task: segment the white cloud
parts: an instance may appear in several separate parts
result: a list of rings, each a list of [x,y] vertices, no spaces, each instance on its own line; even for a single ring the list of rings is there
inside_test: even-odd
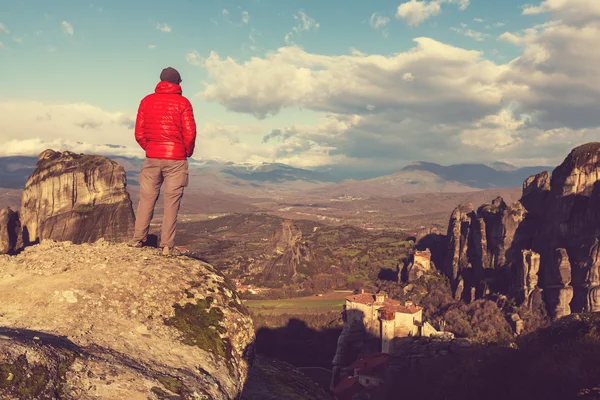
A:
[[[578,23],[596,21],[600,18],[600,2],[593,0],[546,0],[535,6],[529,5],[524,7],[522,13],[524,15],[534,15],[546,13],[551,13],[556,17],[561,19],[567,23]]]
[[[293,18],[298,21],[298,24],[292,28],[292,31],[285,35],[285,43],[289,44],[293,43],[292,38],[306,31],[316,30],[321,26],[315,19],[310,17],[302,11],[300,11],[296,14],[294,14]]]
[[[477,41],[484,41],[486,37],[488,37],[491,35],[469,29],[464,29],[453,27],[449,28],[457,33],[465,36],[470,37]],[[466,24],[461,24],[462,28],[466,28]]]
[[[378,16],[377,13],[373,13],[370,19],[370,26],[376,29],[386,26],[389,22],[390,20],[388,17]]]
[[[398,6],[396,16],[399,19],[405,19],[410,26],[417,26],[426,20],[441,13],[441,4],[445,3],[458,5],[460,10],[464,11],[470,5],[470,0],[411,0]]]
[[[1,41],[0,43],[0,48],[3,48],[4,46],[4,45]]]
[[[152,50],[156,49],[157,46],[153,44],[150,44],[148,47],[148,49]]]
[[[262,118],[277,113],[281,108],[298,106],[318,111],[335,112],[362,109],[364,104],[373,104],[382,109],[413,107],[415,112],[429,113],[433,111],[429,106],[439,102],[430,102],[411,86],[404,86],[402,78],[406,72],[419,71],[420,80],[424,85],[437,93],[450,103],[449,108],[472,100],[480,105],[501,100],[501,92],[493,80],[506,69],[481,58],[481,53],[450,46],[428,38],[416,38],[417,46],[409,51],[388,57],[376,55],[328,56],[311,54],[295,46],[280,49],[267,55],[264,59],[256,58],[241,64],[230,58],[223,59],[215,52],[211,53],[205,64],[213,83],[208,85],[203,93],[205,99],[219,101],[231,110],[252,113]]]
[[[74,29],[71,23],[70,23],[66,21],[62,21],[61,23],[62,31],[71,36],[74,35]]]
[[[49,148],[62,151],[68,150],[80,153],[91,153],[117,156],[144,157],[144,152],[134,140],[133,125],[135,121],[135,114],[116,112],[108,112],[98,107],[82,103],[69,103],[55,104],[38,102],[0,101],[0,126],[4,126],[0,133],[0,156],[9,156],[20,155],[35,156]],[[203,145],[197,147],[193,157],[199,159],[220,159],[237,162],[255,162],[288,161],[300,166],[317,165],[331,159],[326,153],[318,154],[319,146],[303,144],[301,140],[292,138],[287,144],[278,142],[261,144],[260,139],[270,128],[260,123],[237,125],[216,120],[203,121],[197,120],[198,126],[197,142]],[[243,141],[250,137],[256,137],[254,145]],[[307,152],[315,152],[316,156],[311,158]]]
[[[369,19],[369,23],[372,28],[376,30],[380,30],[382,34],[384,37],[388,37],[387,25],[388,25],[390,21],[390,17],[381,16],[376,13],[373,13]]]
[[[136,116],[125,113],[108,112],[92,105],[80,103],[73,103],[53,104],[37,102],[2,101],[0,105],[0,126],[4,127],[0,133],[0,142],[4,143],[0,151],[0,155],[36,155],[45,149],[50,147],[58,149],[73,149],[80,152],[107,151],[132,154],[141,154],[133,137],[133,126]],[[128,148],[118,148],[108,145],[120,145]]]
[[[499,36],[498,39],[512,44],[519,45],[521,44],[522,40],[522,38],[512,33],[509,32],[505,32]]]
[[[19,37],[14,37],[13,39],[16,43],[21,44],[23,44],[24,40],[23,38]]]
[[[222,11],[222,15],[226,17],[229,15],[229,11],[227,9],[223,9]]]
[[[248,11],[243,11],[242,14],[242,21],[244,24],[248,24],[249,22],[249,15]]]
[[[600,49],[596,44],[600,34],[599,22],[565,18],[566,15],[585,15],[586,9],[553,11],[555,20],[517,32],[505,32],[498,39],[519,45],[522,52],[520,56],[506,63],[494,62],[485,58],[483,53],[448,45],[429,38],[417,37],[413,48],[393,55],[369,55],[354,49],[347,55],[326,55],[309,53],[297,46],[285,47],[242,63],[212,52],[204,62],[210,78],[202,95],[205,100],[219,102],[229,110],[253,115],[265,123],[282,110],[299,108],[322,116],[322,121],[315,125],[278,127],[267,143],[288,144],[276,153],[281,156],[301,158],[303,153],[327,150],[327,157],[320,158],[321,162],[334,160],[367,165],[423,159],[444,163],[498,159],[520,163],[541,162],[555,164],[573,147],[586,141],[596,141],[600,131],[600,68]],[[484,37],[461,26],[462,33],[475,38]]]
[[[156,28],[158,30],[167,33],[171,33],[172,31],[172,27],[165,23],[161,24],[162,23],[157,23]]]
[[[194,50],[192,50],[186,54],[185,58],[188,63],[194,66],[203,66],[205,61],[203,57],[200,55],[198,51]]]
[[[409,25],[414,26],[420,25],[425,20],[437,15],[441,12],[441,7],[439,2],[433,1],[429,2],[425,1],[410,0],[410,1],[402,4],[398,6],[396,16],[399,18],[405,19]]]
[[[476,22],[480,23],[484,22],[484,19],[478,18],[474,18],[473,21]]]
[[[71,151],[76,153],[97,154],[108,156],[143,157],[144,153],[141,149],[128,147],[119,147],[108,145],[100,145],[81,142],[76,142],[64,139],[52,139],[50,140],[38,138],[24,140],[14,139],[3,143],[3,147],[0,150],[0,156],[15,156],[19,155],[36,156],[47,149],[52,149],[56,151]]]
[[[495,22],[497,23],[489,24],[485,25],[485,29],[500,28],[505,26],[507,24],[503,22]]]
[[[9,34],[10,34],[10,32],[6,26],[2,23],[0,23],[0,33]]]

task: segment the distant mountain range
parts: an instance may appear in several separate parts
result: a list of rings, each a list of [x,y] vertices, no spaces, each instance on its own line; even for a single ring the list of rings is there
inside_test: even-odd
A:
[[[434,174],[447,181],[455,181],[471,187],[480,189],[504,187],[516,187],[521,186],[524,180],[530,176],[546,170],[552,171],[555,167],[541,166],[525,167],[521,168],[513,166],[509,164],[496,162],[488,165],[482,164],[460,164],[447,166],[426,162],[416,162],[402,169],[402,171],[426,171]]]
[[[225,190],[230,186],[242,187],[249,186],[259,190],[264,187],[271,189],[281,186],[290,189],[308,190],[312,189],[329,193],[354,194],[376,193],[383,190],[389,196],[411,193],[426,192],[459,192],[477,189],[519,187],[526,178],[541,171],[554,169],[546,166],[520,168],[504,163],[497,162],[489,164],[462,164],[446,166],[428,162],[416,162],[407,166],[399,171],[381,172],[379,176],[360,172],[353,173],[343,167],[329,166],[316,169],[302,169],[279,163],[241,164],[212,160],[190,160],[190,166],[194,176],[210,181],[213,186],[218,181],[220,190]],[[35,167],[38,157],[14,156],[12,157],[0,157],[0,187],[21,189]],[[122,157],[110,157],[122,165],[128,172],[130,184],[137,185],[137,175],[143,163],[143,159]],[[325,189],[329,187],[333,192]]]

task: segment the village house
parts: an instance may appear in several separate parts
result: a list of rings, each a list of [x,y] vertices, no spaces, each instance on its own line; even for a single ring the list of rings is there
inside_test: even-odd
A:
[[[389,355],[384,353],[373,353],[371,354],[363,354],[350,366],[353,371],[353,375],[342,379],[332,391],[337,400],[353,400],[362,394],[361,398],[371,398],[370,395],[374,394],[377,388],[385,382],[386,369]]]
[[[364,293],[346,297],[346,301],[344,313],[344,322],[349,325],[360,324],[365,328],[366,332],[381,340],[381,352],[389,355],[392,351],[393,338],[412,336],[419,336],[422,334],[423,320],[422,313],[423,309],[409,301],[403,304],[399,301],[388,298],[386,293],[380,292],[376,294]]]
[[[244,292],[248,292],[252,294],[259,294],[261,293],[261,289],[256,287],[253,285],[244,285],[242,284],[240,279],[236,278],[232,280],[234,282],[236,286],[236,290],[241,293]]]

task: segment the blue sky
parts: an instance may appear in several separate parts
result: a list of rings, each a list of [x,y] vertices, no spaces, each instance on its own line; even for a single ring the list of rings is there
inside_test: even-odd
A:
[[[419,158],[444,163],[498,159],[521,164],[554,161],[569,152],[568,147],[595,134],[596,120],[574,125],[570,117],[590,108],[585,103],[564,117],[565,122],[543,117],[553,114],[543,98],[551,88],[540,87],[535,72],[560,67],[556,38],[575,40],[567,31],[579,31],[585,40],[600,18],[593,0],[575,0],[571,6],[590,18],[576,18],[556,0],[526,4],[518,0],[345,1],[285,0],[190,1],[153,2],[137,0],[115,1],[25,0],[0,4],[0,98],[6,113],[0,119],[0,140],[11,143],[10,153],[34,152],[48,143],[101,145],[103,139],[137,150],[122,122],[134,115],[140,99],[153,90],[162,67],[173,66],[182,73],[184,93],[193,103],[199,128],[199,141],[205,144],[198,157],[230,159],[240,162],[279,161],[308,167],[332,163],[352,163],[370,168],[382,162],[404,164]],[[95,133],[74,121],[80,131],[71,131],[66,120],[29,129],[28,124],[42,123],[48,107],[56,114],[47,121],[70,118],[89,119],[102,128]],[[552,52],[545,65],[523,58],[541,50]],[[573,130],[570,141],[548,144],[543,141],[550,130],[556,139],[570,136],[557,130]],[[454,72],[457,82],[467,77],[460,97],[452,98]],[[365,98],[367,110],[358,110],[352,100]],[[366,140],[373,146],[368,155],[360,150]],[[402,57],[421,52],[421,56],[406,63]],[[411,88],[393,86],[403,77]],[[591,89],[595,96],[598,82],[591,78]],[[397,146],[396,158],[389,155],[390,146]],[[416,38],[431,40],[420,48]],[[463,148],[466,154],[458,155],[451,147]],[[266,136],[274,131],[288,132],[281,135]],[[535,147],[529,158],[525,146]],[[408,91],[401,99],[397,91]]]

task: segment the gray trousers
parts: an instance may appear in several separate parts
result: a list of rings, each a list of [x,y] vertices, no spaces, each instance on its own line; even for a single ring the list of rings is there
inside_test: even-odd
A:
[[[139,178],[140,188],[140,199],[135,222],[134,240],[146,241],[149,232],[150,224],[154,214],[155,205],[160,193],[161,187],[164,182],[164,214],[160,242],[160,247],[174,247],[177,224],[177,217],[184,191],[184,188],[188,186],[189,179],[188,160],[166,160],[146,158]]]

